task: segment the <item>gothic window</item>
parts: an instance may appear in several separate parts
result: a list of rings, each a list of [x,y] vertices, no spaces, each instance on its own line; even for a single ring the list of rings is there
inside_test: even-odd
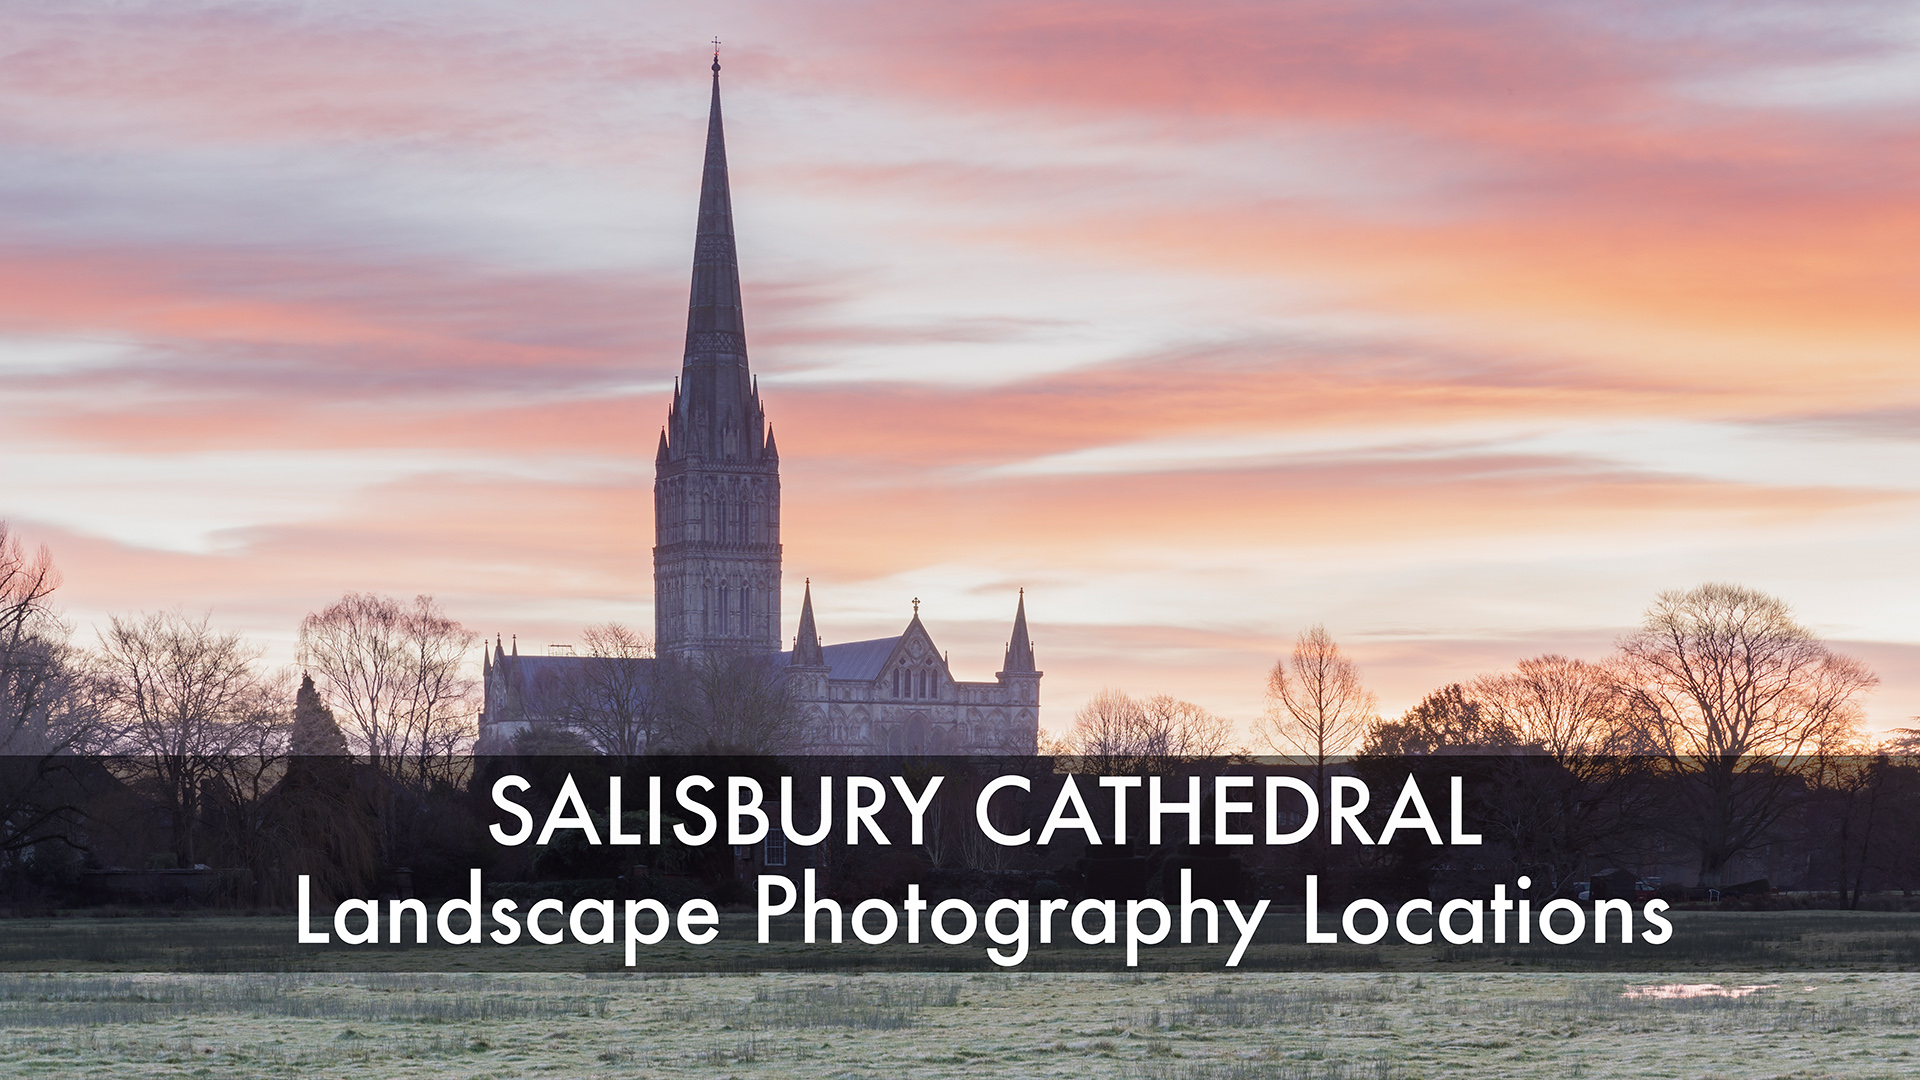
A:
[[[901,696],[900,678],[901,674],[900,669],[895,668],[892,673],[892,694],[896,698]]]
[[[743,585],[740,590],[741,622],[741,629],[743,636],[751,636],[753,622],[752,615],[751,598],[752,594],[750,586]]]

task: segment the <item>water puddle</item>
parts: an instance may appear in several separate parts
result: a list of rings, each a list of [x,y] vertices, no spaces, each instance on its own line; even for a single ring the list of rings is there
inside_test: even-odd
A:
[[[1667,1000],[1713,997],[1742,998],[1761,990],[1777,988],[1778,984],[1763,984],[1732,986],[1717,984],[1689,984],[1675,983],[1627,988],[1622,994],[1623,998]]]

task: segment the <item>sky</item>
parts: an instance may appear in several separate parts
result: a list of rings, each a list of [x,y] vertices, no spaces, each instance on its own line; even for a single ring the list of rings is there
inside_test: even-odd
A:
[[[8,3],[0,26],[0,515],[64,571],[59,601],[82,642],[112,613],[179,607],[256,638],[272,662],[290,662],[299,618],[350,591],[432,595],[471,630],[540,652],[608,619],[651,630],[651,457],[680,361],[713,38],[718,38],[750,354],[782,453],[785,635],[791,639],[806,578],[828,643],[899,633],[914,601],[959,678],[991,678],[1024,587],[1052,730],[1099,687],[1178,695],[1246,723],[1262,711],[1266,671],[1306,626],[1325,624],[1394,716],[1434,688],[1547,651],[1601,659],[1662,590],[1733,581],[1783,597],[1803,622],[1880,673],[1867,715],[1882,730],[1920,714],[1920,13],[1906,3],[1198,2],[205,4]]]

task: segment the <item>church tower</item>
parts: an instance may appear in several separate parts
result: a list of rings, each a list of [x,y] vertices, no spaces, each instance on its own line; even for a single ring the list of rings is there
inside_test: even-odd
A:
[[[716,56],[698,220],[683,368],[656,455],[654,575],[656,650],[663,657],[688,657],[705,651],[738,648],[772,652],[780,650],[780,498],[777,450],[748,365],[718,83],[720,65]]]

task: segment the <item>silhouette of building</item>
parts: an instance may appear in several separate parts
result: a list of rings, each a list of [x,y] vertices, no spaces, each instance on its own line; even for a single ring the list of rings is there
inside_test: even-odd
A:
[[[654,578],[656,662],[693,663],[722,650],[760,653],[783,668],[800,712],[804,747],[817,753],[1032,753],[1038,737],[1039,681],[1021,594],[1001,669],[993,682],[956,681],[914,607],[913,618],[899,636],[830,645],[820,642],[808,583],[793,650],[780,653],[781,573],[779,453],[748,363],[716,60],[697,226],[683,367],[656,453]],[[503,749],[528,725],[554,715],[565,684],[590,658],[571,655],[521,656],[497,640],[483,664],[486,701],[480,729],[482,751]]]

